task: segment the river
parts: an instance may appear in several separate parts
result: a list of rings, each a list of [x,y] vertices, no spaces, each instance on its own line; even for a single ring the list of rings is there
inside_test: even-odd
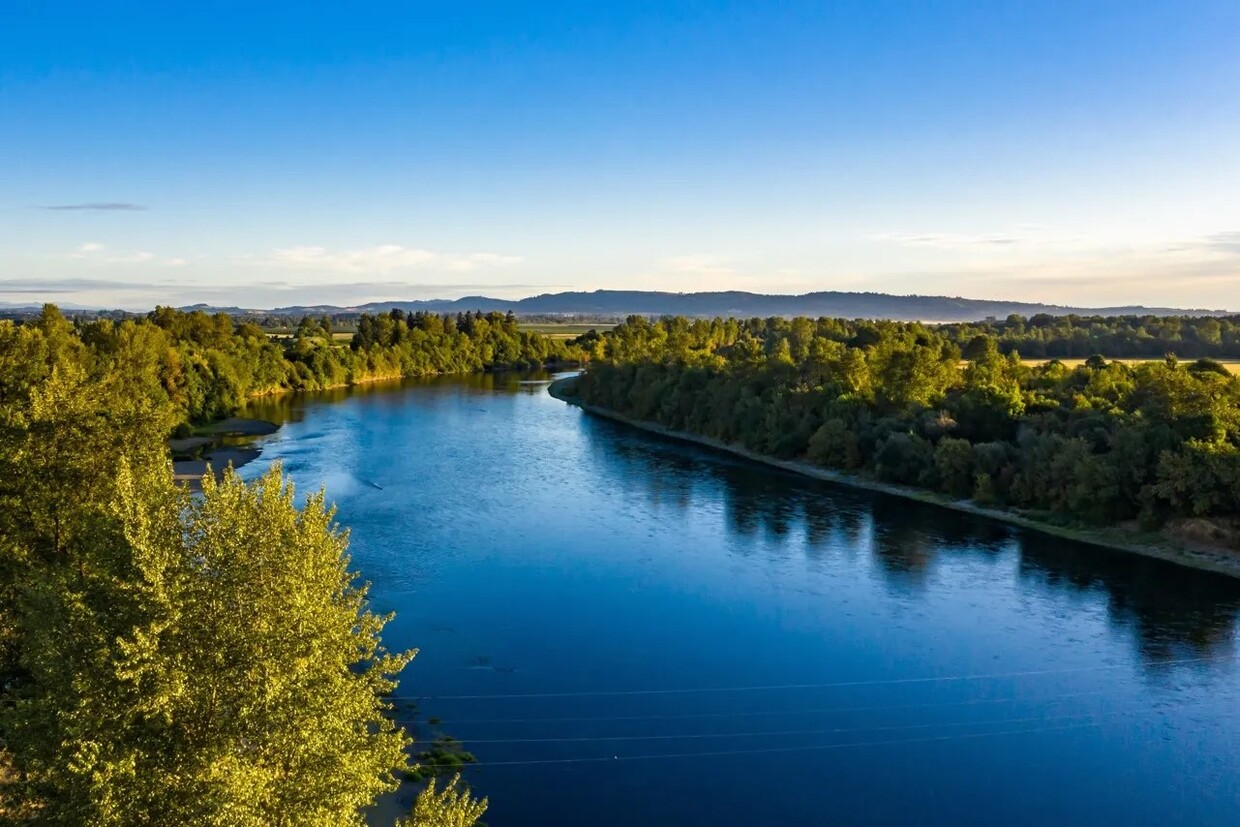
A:
[[[980,518],[804,479],[629,429],[551,399],[539,377],[505,374],[411,382],[260,401],[248,413],[283,423],[243,475],[251,478],[278,459],[303,493],[325,485],[351,535],[353,566],[371,585],[375,609],[398,613],[384,634],[390,649],[420,648],[397,695],[419,700],[416,730],[425,735],[429,717],[478,757],[466,779],[492,802],[485,820],[494,827],[884,824],[1240,824],[1240,664],[1236,661],[1240,581],[1041,536]]]

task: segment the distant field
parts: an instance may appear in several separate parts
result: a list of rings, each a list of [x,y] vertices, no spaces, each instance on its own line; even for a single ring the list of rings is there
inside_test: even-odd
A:
[[[570,324],[538,323],[536,324],[520,324],[520,329],[525,331],[543,334],[551,338],[568,340],[593,330],[597,330],[601,332],[612,329],[616,325],[607,323],[591,324]],[[333,339],[339,344],[347,345],[352,340],[353,332],[333,332]],[[273,338],[282,338],[291,335],[292,330],[268,330],[267,335]]]
[[[521,324],[519,329],[530,332],[539,333],[555,339],[570,339],[596,329],[601,332],[612,329],[616,325],[607,323],[593,324],[568,324],[540,323],[538,324]],[[332,334],[337,343],[342,343],[346,344],[351,341],[354,333],[350,331],[342,332],[337,331]],[[291,335],[293,331],[286,329],[265,331],[270,338],[282,338]]]
[[[333,340],[333,346],[339,348],[349,347],[354,333],[352,332],[333,332],[332,336]],[[265,331],[269,339],[284,340],[291,336],[293,331],[287,330],[271,330]]]
[[[607,323],[584,324],[568,323],[561,324],[553,323],[521,323],[519,326],[521,330],[542,334],[555,339],[571,339],[593,330],[601,332],[612,329],[616,325]]]
[[[1216,360],[1226,367],[1233,375],[1240,374],[1240,360],[1224,360]],[[1070,368],[1079,366],[1085,363],[1086,359],[1081,358],[1075,359],[1066,358],[1058,360]],[[1120,361],[1132,365],[1148,362],[1162,361],[1161,358],[1142,359],[1122,359],[1110,361]],[[1027,364],[1039,365],[1053,360],[1050,359],[1028,359],[1023,361]],[[1184,363],[1191,363],[1194,359],[1180,359]]]

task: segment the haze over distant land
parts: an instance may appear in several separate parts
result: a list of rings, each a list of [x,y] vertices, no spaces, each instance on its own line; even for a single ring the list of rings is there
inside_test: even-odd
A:
[[[615,290],[550,293],[513,300],[479,296],[446,299],[380,301],[348,306],[323,304],[265,308],[195,304],[183,308],[237,314],[268,312],[292,316],[349,313],[379,313],[393,309],[447,313],[476,311],[511,311],[519,315],[551,315],[605,317],[679,315],[693,317],[750,317],[793,316],[867,318],[933,322],[977,321],[992,317],[1001,319],[1013,314],[1029,317],[1038,314],[1065,315],[1230,315],[1230,311],[1217,309],[1152,307],[1133,305],[1086,308],[1023,302],[981,300],[955,297],[828,291],[794,295],[759,294],[737,291],[686,293]],[[0,313],[20,311],[22,307],[0,305]],[[27,310],[38,308],[37,304],[25,305]]]
[[[1152,308],[1129,305],[1101,308],[1083,308],[1032,303],[978,300],[952,297],[830,291],[793,295],[772,295],[736,291],[689,293],[613,290],[586,292],[562,292],[511,300],[474,296],[451,300],[383,301],[367,303],[351,309],[375,313],[393,308],[441,312],[510,310],[518,314],[609,315],[678,315],[704,317],[830,316],[834,317],[934,321],[970,321],[1016,314],[1030,316],[1038,313],[1098,315],[1183,315],[1222,314],[1227,311],[1194,309]],[[328,312],[345,309],[328,306],[277,307],[277,311],[290,314]]]

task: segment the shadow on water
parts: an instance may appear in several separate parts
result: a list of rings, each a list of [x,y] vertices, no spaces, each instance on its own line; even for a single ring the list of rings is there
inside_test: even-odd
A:
[[[866,549],[891,587],[913,596],[935,587],[929,574],[938,560],[991,559],[1008,552],[1017,555],[1016,576],[1030,585],[1062,592],[1102,595],[1110,624],[1133,633],[1141,659],[1150,667],[1172,658],[1223,657],[1234,655],[1236,625],[1240,615],[1240,581],[1127,553],[1098,548],[1017,528],[995,521],[881,494],[849,489],[758,466],[720,453],[645,434],[594,416],[583,420],[597,470],[630,496],[641,496],[654,505],[688,512],[696,499],[721,500],[728,529],[740,536],[766,538],[770,554],[781,554],[802,538],[807,557],[832,543]]]
[[[809,559],[834,551],[869,554],[890,590],[913,597],[934,588],[933,570],[939,561],[992,559],[1004,553],[1017,556],[1016,576],[1028,584],[1050,590],[1103,597],[1110,623],[1133,632],[1140,655],[1150,664],[1166,658],[1231,655],[1240,608],[1240,581],[1018,529],[999,522],[884,495],[837,486],[762,467],[734,457],[656,437],[597,417],[583,416],[581,422],[594,473],[606,476],[607,485],[632,498],[682,514],[718,502],[727,529],[736,536],[760,541],[735,544],[737,553],[782,556],[799,547]],[[309,407],[363,396],[380,405],[440,398],[435,394],[410,397],[405,391],[415,388],[434,389],[453,397],[478,395],[478,410],[484,410],[497,391],[542,396],[551,372],[501,372],[378,382],[311,393],[292,393],[255,400],[245,414],[282,424],[302,422]]]
[[[1240,583],[1230,579],[1120,552],[1091,548],[1031,533],[1021,536],[1020,577],[1040,585],[1080,593],[1103,593],[1107,600],[1108,618],[1114,626],[1133,629],[1142,656],[1150,661],[1187,657],[1219,657],[1233,655],[1236,623],[1240,612]]]
[[[347,399],[362,397],[390,397],[393,402],[403,403],[405,399],[404,391],[415,388],[443,388],[463,392],[487,394],[502,390],[532,395],[545,393],[546,383],[557,375],[550,371],[509,371],[384,380],[322,390],[284,393],[254,399],[245,408],[244,415],[282,425],[304,421],[308,407],[342,402]]]

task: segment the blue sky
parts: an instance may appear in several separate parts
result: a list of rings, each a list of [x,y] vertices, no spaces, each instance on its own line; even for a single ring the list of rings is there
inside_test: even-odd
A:
[[[958,295],[1094,305],[1135,303],[1240,309],[1240,6],[1230,2],[1007,2],[315,3],[81,4],[9,0],[0,16],[0,300],[133,307],[202,301],[253,306],[484,294],[509,297],[569,289],[615,288],[789,292],[831,289]]]

